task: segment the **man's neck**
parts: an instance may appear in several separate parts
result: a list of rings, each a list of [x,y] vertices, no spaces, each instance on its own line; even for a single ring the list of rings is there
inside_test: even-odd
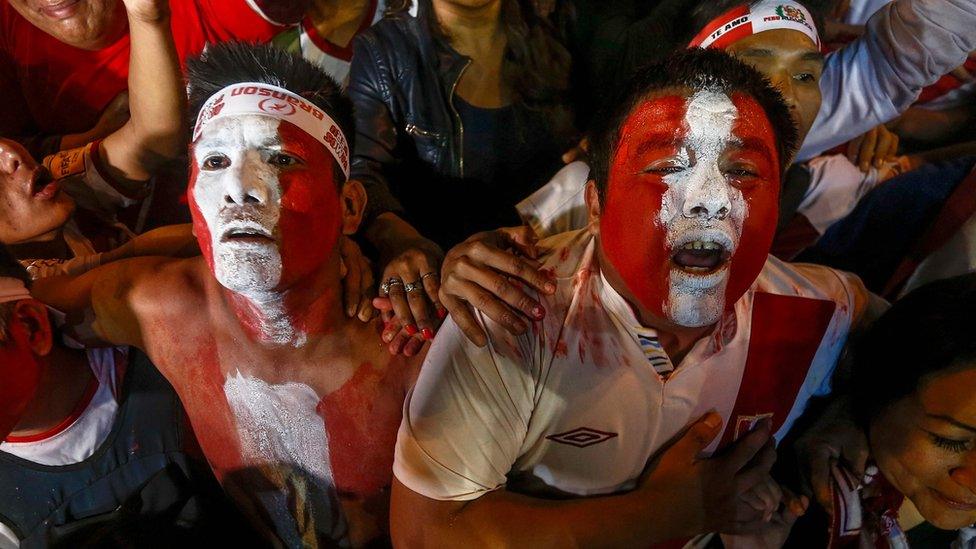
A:
[[[336,264],[324,268],[284,290],[245,294],[223,289],[223,293],[230,308],[244,330],[254,341],[266,345],[304,348],[309,342],[339,331],[347,319],[341,308],[341,281]]]
[[[433,5],[437,20],[441,26],[448,34],[452,44],[458,52],[476,59],[490,53],[506,40],[500,24],[501,1],[497,0],[483,6],[470,8],[462,6],[443,0],[433,0]]]
[[[19,243],[9,245],[8,247],[15,257],[30,259],[70,259],[72,255],[71,251],[64,238],[62,228],[58,228],[49,232]]]
[[[308,10],[308,15],[317,33],[326,40],[342,47],[346,47],[351,41],[362,24],[364,18],[368,16],[367,9],[371,5],[371,0],[316,0]]]
[[[10,434],[14,436],[32,436],[51,430],[66,419],[77,407],[84,396],[93,377],[86,352],[67,348],[55,344],[49,354],[42,358],[41,375],[36,394],[15,428]]]
[[[641,326],[653,329],[657,333],[659,341],[675,366],[679,364],[697,342],[712,332],[715,328],[715,324],[701,327],[687,327],[678,325],[666,319],[657,316],[646,310],[632,294],[612,265],[603,255],[602,249],[598,241],[597,254],[602,274],[607,282],[630,306]]]

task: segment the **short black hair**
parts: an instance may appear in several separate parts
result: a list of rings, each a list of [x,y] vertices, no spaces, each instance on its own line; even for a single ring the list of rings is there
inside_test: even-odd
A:
[[[653,62],[638,70],[606,105],[603,113],[595,118],[590,131],[591,148],[590,153],[591,176],[595,181],[602,197],[605,192],[610,162],[618,144],[623,123],[639,103],[651,94],[668,89],[687,90],[711,89],[730,95],[740,91],[754,98],[765,112],[774,130],[780,159],[780,173],[784,172],[798,144],[797,130],[780,93],[755,69],[720,50],[695,48],[675,52],[659,62]]]
[[[335,80],[319,67],[299,56],[269,44],[257,44],[244,42],[231,41],[214,44],[209,44],[202,54],[187,61],[187,76],[189,92],[190,129],[194,126],[198,113],[208,99],[223,88],[241,82],[254,82],[263,83],[286,89],[306,99],[324,111],[336,122],[343,133],[351,151],[354,145],[355,127],[352,103]]]
[[[867,330],[861,338],[853,343],[852,397],[856,419],[866,430],[874,418],[888,406],[914,393],[926,377],[959,366],[976,365],[976,272],[930,283],[914,290],[898,301]]]
[[[691,17],[687,19],[691,26],[683,30],[681,38],[685,44],[689,42],[715,18],[733,8],[740,6],[757,4],[760,0],[745,1],[741,0],[716,0],[706,2],[694,1],[695,6],[691,11]],[[795,0],[809,11],[818,34],[823,34],[825,15],[831,11],[836,0]]]

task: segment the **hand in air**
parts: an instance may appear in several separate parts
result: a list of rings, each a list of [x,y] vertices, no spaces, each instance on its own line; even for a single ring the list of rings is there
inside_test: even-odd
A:
[[[153,23],[164,19],[170,15],[169,0],[123,0],[129,18],[136,21]]]
[[[861,171],[867,173],[871,167],[880,168],[887,162],[894,160],[897,155],[899,136],[891,131],[885,125],[879,125],[868,132],[850,141],[847,148],[847,156],[850,161],[858,166]]]
[[[675,537],[688,537],[709,532],[737,534],[751,534],[762,531],[769,526],[767,508],[780,503],[775,491],[769,494],[769,503],[763,501],[767,496],[762,493],[772,480],[769,472],[776,458],[768,420],[763,421],[752,431],[742,437],[719,455],[707,458],[701,454],[721,432],[722,420],[718,413],[710,412],[691,425],[680,438],[656,457],[649,466],[638,488],[655,501],[661,501],[659,520],[676,528],[670,533]],[[758,510],[754,504],[757,500],[762,502]]]
[[[411,356],[418,352],[425,341],[433,339],[436,330],[447,314],[439,302],[440,277],[439,272],[444,254],[434,242],[421,237],[406,241],[396,256],[387,263],[382,275],[379,297],[373,300],[373,305],[378,309],[385,324],[381,337],[389,346],[390,353]]]
[[[542,304],[527,293],[524,285],[546,294],[553,294],[557,286],[540,269],[536,257],[535,236],[530,227],[523,226],[479,233],[450,250],[444,261],[440,291],[441,300],[462,332],[476,345],[483,346],[487,343],[487,336],[475,318],[470,307],[474,307],[515,335],[522,335],[528,329],[525,320],[539,321],[546,315]]]

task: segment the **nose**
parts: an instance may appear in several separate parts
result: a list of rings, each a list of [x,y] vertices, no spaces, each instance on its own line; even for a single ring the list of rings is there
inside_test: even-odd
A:
[[[235,204],[239,206],[264,204],[268,201],[269,193],[268,182],[265,181],[261,168],[262,162],[259,154],[254,151],[248,151],[244,156],[243,162],[239,162],[234,170],[227,170],[225,177],[225,189],[224,200],[226,204]]]
[[[24,162],[24,159],[16,147],[7,146],[7,144],[0,142],[0,168],[5,174],[14,174]]]
[[[976,496],[976,452],[969,452],[964,463],[950,470],[950,476],[952,480],[970,492],[974,496]]]
[[[792,114],[798,110],[798,103],[794,87],[794,81],[792,75],[787,71],[780,71],[773,75],[770,80],[776,90],[779,91],[784,101]]]
[[[686,189],[682,210],[684,217],[690,218],[713,219],[724,219],[728,216],[731,206],[728,184],[717,165],[701,168],[703,172],[694,174]]]

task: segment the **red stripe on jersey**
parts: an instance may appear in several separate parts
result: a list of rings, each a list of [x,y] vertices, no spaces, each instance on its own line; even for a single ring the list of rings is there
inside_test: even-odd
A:
[[[795,402],[835,311],[836,305],[833,301],[765,293],[756,293],[754,299],[749,349],[737,398],[725,427],[720,448],[732,442],[738,419],[772,414],[772,433],[776,432],[784,423]]]

